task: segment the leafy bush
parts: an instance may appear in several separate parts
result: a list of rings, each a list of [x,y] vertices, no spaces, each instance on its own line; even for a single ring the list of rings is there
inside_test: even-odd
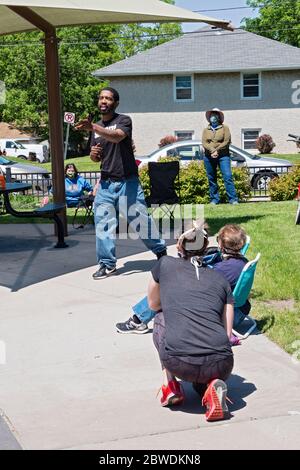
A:
[[[206,204],[210,202],[209,193],[209,187],[206,173],[203,162],[193,161],[185,166],[181,165],[179,178],[180,180],[180,196],[182,204]],[[235,186],[239,200],[242,201],[246,201],[251,195],[251,187],[250,187],[248,170],[245,168],[232,168]],[[147,164],[140,166],[139,173],[140,179],[146,196],[150,195],[150,185],[148,171],[148,165]],[[218,183],[221,203],[227,202],[226,192],[223,180],[220,172],[218,172]],[[158,160],[161,161],[173,161],[177,158],[167,157],[163,157]],[[175,189],[179,189],[175,185]]]
[[[282,201],[293,200],[297,195],[298,190],[298,186],[300,183],[300,165],[296,165],[293,170],[282,176],[278,178],[275,178],[269,182],[269,191],[272,201]]]
[[[271,136],[267,134],[264,134],[257,138],[256,143],[256,147],[262,155],[263,154],[267,154],[271,153],[273,149],[276,145],[273,140]]]
[[[170,135],[166,135],[168,136],[163,137],[160,141],[158,145],[159,148],[163,147],[167,145],[178,141],[178,138],[176,136]]]

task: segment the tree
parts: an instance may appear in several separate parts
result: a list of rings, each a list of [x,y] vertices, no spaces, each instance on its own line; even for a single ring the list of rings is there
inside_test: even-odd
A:
[[[248,5],[254,8],[259,6],[258,17],[254,18],[243,18],[244,28],[248,31],[253,32],[269,38],[277,40],[293,46],[300,47],[300,4],[299,0],[247,0]]]

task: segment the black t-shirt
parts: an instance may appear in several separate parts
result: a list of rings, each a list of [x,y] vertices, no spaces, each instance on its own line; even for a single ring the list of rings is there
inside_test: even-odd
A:
[[[152,270],[153,279],[160,284],[160,295],[162,308],[164,315],[166,328],[165,349],[170,356],[179,356],[187,362],[197,364],[203,363],[206,356],[216,361],[232,355],[231,347],[222,320],[223,310],[226,303],[234,304],[230,286],[223,275],[207,267],[199,267],[199,281],[196,274],[196,269],[189,260],[165,256],[158,261]]]
[[[138,175],[138,169],[135,160],[132,145],[132,122],[130,117],[125,115],[115,113],[113,118],[107,122],[102,120],[96,123],[103,127],[114,130],[120,129],[127,135],[120,143],[112,143],[102,137],[94,131],[92,134],[91,143],[91,147],[99,143],[103,149],[103,154],[101,170],[101,175],[103,179],[107,178],[111,178],[116,180],[120,180],[134,175]]]

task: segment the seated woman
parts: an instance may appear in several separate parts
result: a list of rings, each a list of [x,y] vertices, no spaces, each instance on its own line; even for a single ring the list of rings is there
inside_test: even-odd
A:
[[[93,193],[93,188],[89,182],[85,180],[82,176],[79,175],[75,164],[67,164],[65,168],[65,187],[66,201],[67,207],[76,207],[86,192],[92,197]]]
[[[153,340],[158,352],[163,372],[163,382],[160,401],[162,406],[170,406],[182,403],[184,399],[184,394],[180,383],[176,378],[193,383],[194,387],[199,394],[204,393],[202,403],[207,407],[206,416],[207,421],[223,419],[229,414],[226,402],[227,387],[224,381],[229,377],[233,367],[233,356],[229,340],[231,334],[233,319],[233,298],[229,282],[220,273],[203,265],[202,261],[208,244],[207,231],[197,226],[181,235],[176,246],[182,258],[164,256],[158,261],[152,270],[153,278],[150,282],[148,290],[148,300],[150,309],[158,312],[154,318]]]

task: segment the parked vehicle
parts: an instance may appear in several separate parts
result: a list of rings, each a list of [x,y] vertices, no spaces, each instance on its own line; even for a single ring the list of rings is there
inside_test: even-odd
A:
[[[267,189],[270,180],[287,172],[293,165],[290,161],[281,159],[266,157],[262,157],[258,155],[253,155],[244,150],[230,144],[230,149],[231,163],[232,167],[250,167],[251,186],[255,189],[263,190]],[[137,163],[141,164],[158,161],[160,157],[167,156],[171,156],[178,157],[182,164],[187,164],[192,161],[199,161],[203,160],[204,150],[201,141],[197,140],[181,140],[165,146],[156,150],[148,156],[136,157]]]
[[[35,159],[42,163],[43,162],[47,162],[49,159],[49,153],[48,149],[46,145],[26,143],[26,144],[22,143],[27,141],[27,139],[0,139],[0,150],[3,154],[4,151],[8,157],[16,157],[25,160]]]
[[[0,168],[6,176],[7,168],[10,168],[11,175],[12,181],[17,181],[28,182],[32,184],[33,188],[38,191],[46,192],[50,187],[50,176],[47,170],[38,166],[12,161],[2,155],[0,158]]]
[[[28,149],[32,152],[36,153],[37,160],[41,162],[42,163],[48,162],[49,160],[50,153],[49,148],[49,143],[46,142],[48,141],[41,141],[41,139],[37,138],[17,138],[13,140],[17,143],[20,143],[24,147]]]

